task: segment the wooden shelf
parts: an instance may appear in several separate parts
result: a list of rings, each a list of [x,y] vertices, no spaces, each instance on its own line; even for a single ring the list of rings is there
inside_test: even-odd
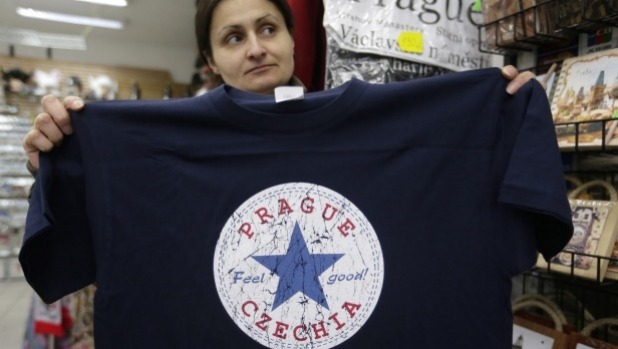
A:
[[[29,74],[33,72],[37,69],[47,72],[57,68],[63,75],[63,84],[69,77],[74,76],[79,78],[84,86],[83,87],[86,91],[89,78],[95,77],[101,75],[106,75],[118,82],[118,88],[117,99],[130,99],[130,93],[133,82],[138,82],[142,91],[142,99],[161,99],[163,95],[163,91],[165,87],[171,84],[174,97],[185,97],[187,85],[173,82],[171,75],[168,71],[162,70],[138,68],[134,67],[110,66],[64,61],[40,59],[23,57],[10,57],[0,55],[0,65],[6,71],[13,69],[19,69]]]

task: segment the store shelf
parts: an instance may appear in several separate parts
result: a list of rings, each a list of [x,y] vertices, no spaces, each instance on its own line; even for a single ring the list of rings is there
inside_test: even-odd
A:
[[[0,282],[24,277],[17,257],[22,240],[28,206],[27,196],[34,180],[25,167],[26,157],[21,146],[24,135],[29,131],[31,124],[30,118],[17,115],[0,114],[0,251]],[[7,104],[1,104],[0,106],[7,106]]]
[[[564,152],[590,152],[594,151],[609,152],[618,152],[618,119],[610,118],[597,119],[556,124],[555,128],[560,150]]]
[[[610,26],[618,27],[618,0],[553,0],[536,2],[530,7],[528,1],[518,0],[518,10],[513,12],[500,13],[496,11],[493,15],[485,13],[485,23],[479,26],[479,50],[488,53],[506,55],[511,55],[521,51],[533,51],[540,46],[557,46],[566,45],[581,32],[590,32]]]
[[[568,323],[573,326],[576,330],[580,330],[593,318],[597,319],[601,318],[614,317],[618,312],[618,281],[605,279],[604,281],[582,279],[577,276],[553,272],[547,269],[535,268],[523,274],[521,286],[523,294],[535,293],[545,295],[553,299],[560,307],[568,318]]]
[[[561,0],[559,3],[557,17],[558,30],[562,29],[592,32],[600,28],[610,26],[618,26],[618,1],[614,0]]]
[[[618,258],[600,256],[581,252],[565,250],[561,252],[565,257],[561,258],[566,262],[560,266],[566,265],[570,271],[566,273],[562,272],[555,272],[553,267],[559,263],[553,262],[549,262],[547,268],[543,268],[547,274],[554,274],[560,277],[567,277],[574,280],[581,281],[589,281],[593,284],[600,285],[614,285],[618,286],[618,279],[610,279],[602,277],[602,264],[607,263],[618,263]],[[592,260],[589,267],[597,277],[590,279],[584,279],[576,275],[575,270],[577,267],[577,259],[586,258]],[[614,291],[618,292],[618,288]]]

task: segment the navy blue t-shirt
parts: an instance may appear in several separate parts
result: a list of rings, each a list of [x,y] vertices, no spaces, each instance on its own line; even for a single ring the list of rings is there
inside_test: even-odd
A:
[[[545,92],[537,82],[529,82],[514,96],[508,95],[499,69],[494,68],[375,86],[354,79],[332,90],[306,94],[304,99],[275,104],[273,96],[251,94],[225,86],[197,98],[161,101],[90,102],[82,112],[72,114],[75,131],[53,152],[41,155],[41,165],[33,192],[20,259],[28,282],[47,303],[90,284],[95,282],[95,337],[97,348],[305,348],[511,348],[512,317],[510,307],[511,277],[535,264],[537,250],[547,258],[559,252],[572,235],[571,214],[565,192],[561,162]]]

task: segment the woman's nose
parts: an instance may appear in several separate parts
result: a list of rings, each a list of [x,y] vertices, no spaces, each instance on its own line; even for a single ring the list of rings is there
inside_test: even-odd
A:
[[[248,40],[248,47],[247,56],[250,58],[258,58],[263,57],[266,53],[266,51],[263,45],[260,41],[257,35],[249,35]]]

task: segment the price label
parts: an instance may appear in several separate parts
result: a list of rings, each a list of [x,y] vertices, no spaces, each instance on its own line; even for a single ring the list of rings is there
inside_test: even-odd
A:
[[[423,34],[419,32],[402,32],[399,36],[397,40],[399,47],[405,52],[416,53],[421,54],[424,52],[423,41]]]

